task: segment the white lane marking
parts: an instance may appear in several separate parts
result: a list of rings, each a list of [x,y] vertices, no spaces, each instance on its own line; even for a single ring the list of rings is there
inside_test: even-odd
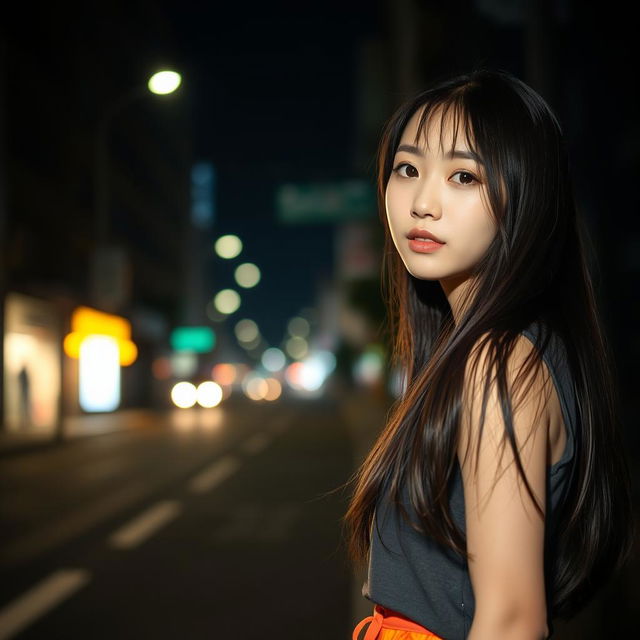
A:
[[[175,501],[164,501],[156,504],[145,511],[115,532],[109,539],[111,546],[122,549],[128,549],[139,545],[147,539],[160,528],[177,517],[181,510],[181,506],[179,502]]]
[[[9,640],[51,609],[75,593],[89,582],[91,575],[88,571],[80,569],[62,569],[55,572],[8,605],[0,611],[0,640]]]
[[[242,444],[242,449],[245,453],[252,454],[256,454],[263,450],[270,442],[270,438],[266,434],[262,433],[257,433]]]
[[[148,481],[135,480],[97,499],[93,502],[84,504],[75,511],[63,512],[39,529],[26,534],[15,541],[0,546],[0,569],[5,566],[14,566],[42,552],[53,548],[81,534],[91,527],[104,521],[110,517],[115,517],[123,510],[145,499],[153,488]]]
[[[234,456],[226,456],[212,464],[193,478],[189,484],[190,491],[194,493],[203,493],[209,491],[222,482],[235,472],[240,467],[240,463]]]

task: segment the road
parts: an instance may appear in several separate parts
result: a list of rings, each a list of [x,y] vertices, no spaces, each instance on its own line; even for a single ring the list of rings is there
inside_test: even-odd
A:
[[[271,405],[237,401],[212,410],[180,411],[160,416],[156,423],[93,437],[77,438],[60,446],[5,456],[0,459],[0,638],[41,639],[212,638],[227,634],[237,639],[280,638],[347,638],[350,630],[352,579],[341,542],[339,521],[347,505],[344,493],[336,490],[352,473],[353,458],[348,431],[331,401],[290,399]]]

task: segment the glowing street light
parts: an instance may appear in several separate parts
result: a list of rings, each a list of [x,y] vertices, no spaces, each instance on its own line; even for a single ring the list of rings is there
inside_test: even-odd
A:
[[[163,70],[152,75],[147,84],[149,91],[157,95],[167,95],[174,92],[180,86],[182,78],[180,74],[174,71],[167,70]]]

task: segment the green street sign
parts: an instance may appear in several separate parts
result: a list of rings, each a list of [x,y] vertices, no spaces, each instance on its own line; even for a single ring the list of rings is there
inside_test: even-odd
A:
[[[172,331],[170,338],[170,344],[174,351],[190,351],[200,353],[206,353],[211,351],[215,344],[215,333],[210,327],[178,327]]]
[[[371,218],[375,216],[377,207],[374,187],[367,180],[352,179],[338,182],[324,183],[285,183],[276,188],[276,214],[278,222],[290,224],[313,223],[323,222],[330,223]]]

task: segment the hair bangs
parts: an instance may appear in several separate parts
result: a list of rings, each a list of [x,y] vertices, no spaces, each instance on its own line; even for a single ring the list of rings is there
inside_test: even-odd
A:
[[[420,140],[427,140],[427,132],[433,125],[438,128],[439,151],[444,152],[445,137],[447,133],[451,133],[451,143],[454,150],[459,136],[463,139],[469,150],[480,158],[482,157],[477,148],[472,118],[465,100],[464,87],[448,96],[441,96],[425,103],[420,108],[422,109],[418,123],[415,140],[416,145]]]

